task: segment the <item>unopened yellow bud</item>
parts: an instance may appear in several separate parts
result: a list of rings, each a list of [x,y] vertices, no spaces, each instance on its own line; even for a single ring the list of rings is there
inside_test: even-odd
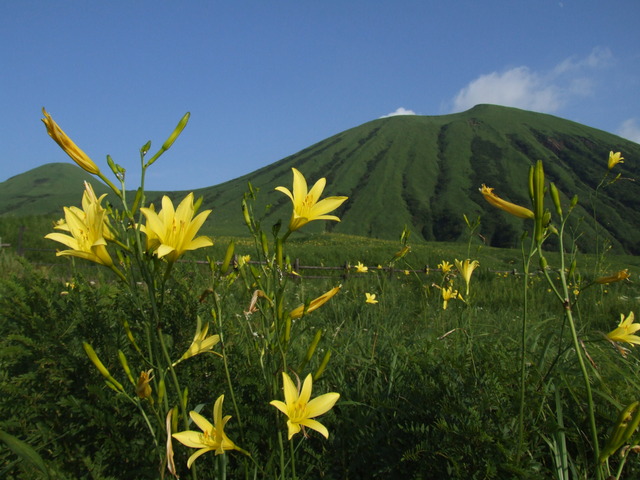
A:
[[[96,175],[100,173],[100,171],[96,164],[71,140],[52,118],[50,114],[43,108],[42,110],[45,117],[42,120],[46,127],[48,133],[53,140],[82,168],[89,173]]]

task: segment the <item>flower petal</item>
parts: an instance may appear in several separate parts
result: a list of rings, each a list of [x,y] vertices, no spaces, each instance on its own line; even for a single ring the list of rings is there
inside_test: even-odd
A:
[[[195,411],[191,411],[189,414],[191,418],[198,427],[204,432],[211,432],[214,428],[212,424],[204,417]]]
[[[329,438],[329,433],[326,427],[322,424],[316,420],[310,419],[305,419],[300,421],[300,424],[312,429],[318,432],[324,436],[325,438]]]
[[[209,446],[202,441],[203,435],[202,433],[194,431],[185,431],[181,432],[173,433],[172,437],[179,441],[181,443],[188,447],[193,448],[198,448],[207,447]]]
[[[321,415],[325,413],[331,409],[335,404],[339,398],[340,394],[334,392],[330,392],[319,396],[311,400],[307,405],[307,413],[310,418],[316,417]]]
[[[194,453],[194,454],[190,456],[187,462],[187,467],[190,468],[194,461],[200,456],[209,451],[215,450],[216,449],[212,447],[208,447],[199,450]]]

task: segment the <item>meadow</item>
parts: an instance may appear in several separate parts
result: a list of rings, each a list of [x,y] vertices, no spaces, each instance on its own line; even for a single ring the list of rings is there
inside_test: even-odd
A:
[[[554,303],[541,274],[531,276],[530,329],[527,340],[525,444],[521,458],[517,458],[518,367],[523,275],[510,272],[519,265],[518,251],[473,247],[473,256],[481,264],[472,277],[470,295],[462,301],[452,300],[444,311],[439,286],[444,278],[436,264],[467,256],[465,244],[416,246],[391,272],[386,268],[400,244],[335,237],[319,236],[292,241],[292,251],[303,264],[343,266],[363,261],[370,269],[360,274],[353,268],[309,271],[310,276],[321,273],[335,278],[307,279],[304,274],[290,284],[293,306],[342,283],[342,289],[329,303],[304,317],[295,357],[303,357],[316,329],[323,330],[322,340],[307,369],[316,370],[326,351],[334,353],[315,389],[340,392],[341,398],[324,421],[331,433],[327,441],[314,434],[299,443],[298,475],[303,478],[551,478],[554,468],[549,440],[561,431],[578,477],[587,478],[589,469],[584,396],[561,307]],[[153,454],[152,439],[135,409],[108,388],[83,351],[82,342],[89,341],[113,376],[124,378],[117,350],[135,357],[134,348],[122,330],[122,321],[136,317],[129,293],[98,268],[77,268],[74,274],[68,265],[38,266],[7,251],[2,253],[1,336],[0,429],[26,442],[41,456],[47,469],[41,478],[158,478],[158,466]],[[633,350],[624,358],[603,335],[617,325],[619,315],[633,310],[640,296],[637,285],[628,281],[585,289],[575,297],[580,332],[592,362],[599,431],[604,440],[620,409],[638,397],[638,354]],[[242,437],[234,418],[227,427],[228,435],[261,461],[269,457],[269,404],[259,402],[265,395],[260,369],[254,367],[252,337],[247,335],[245,315],[252,293],[238,277],[224,296],[230,369],[246,430]],[[187,344],[192,334],[194,316],[210,317],[211,304],[202,294],[212,285],[209,264],[183,263],[176,270],[170,288],[172,304],[167,327],[174,349]],[[225,390],[226,378],[220,357],[210,354],[196,356],[183,366],[191,403],[210,409],[214,396]],[[34,478],[34,465],[9,449],[1,450],[2,478]],[[242,478],[243,460],[232,454],[228,464],[230,478]],[[216,465],[213,455],[199,459],[202,479]],[[586,255],[578,273],[588,279],[595,258]],[[185,476],[186,452],[179,451],[176,462]],[[250,254],[250,240],[235,246],[239,254]],[[612,271],[630,259],[609,257]],[[365,293],[376,293],[377,304],[365,304]],[[633,460],[626,465],[628,476],[639,470]],[[225,252],[219,247],[211,258],[222,259]],[[559,425],[558,411],[562,412],[564,426]]]

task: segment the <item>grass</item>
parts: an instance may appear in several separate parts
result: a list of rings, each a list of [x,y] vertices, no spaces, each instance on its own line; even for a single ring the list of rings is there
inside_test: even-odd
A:
[[[314,435],[299,446],[305,453],[297,468],[299,477],[344,479],[398,476],[405,478],[548,478],[553,467],[547,445],[536,432],[554,430],[556,416],[545,392],[551,378],[560,391],[565,420],[572,422],[567,432],[569,450],[584,475],[589,466],[579,462],[583,451],[584,412],[578,399],[583,393],[563,330],[561,309],[551,303],[542,279],[532,278],[533,309],[528,344],[526,461],[516,462],[514,445],[520,290],[521,279],[491,272],[514,266],[516,253],[484,247],[471,257],[480,259],[483,267],[474,273],[471,296],[465,302],[454,301],[443,311],[440,293],[431,283],[439,283],[441,273],[406,275],[400,270],[392,275],[374,270],[340,279],[344,288],[331,302],[302,320],[306,326],[291,356],[302,357],[316,327],[324,331],[323,339],[308,368],[313,372],[328,349],[335,353],[316,391],[339,391],[342,399],[333,411],[322,419],[332,434],[327,442]],[[120,478],[123,465],[138,478],[155,478],[156,467],[149,457],[149,437],[135,413],[110,393],[82,352],[81,341],[90,341],[115,377],[123,377],[116,350],[132,353],[127,338],[116,333],[122,319],[135,316],[123,292],[99,275],[92,285],[75,276],[73,289],[50,274],[33,268],[30,263],[5,251],[0,255],[4,276],[0,285],[0,363],[4,372],[0,380],[0,429],[29,442],[44,459],[53,478]],[[640,292],[633,282],[587,289],[578,297],[579,324],[596,372],[594,388],[598,396],[598,419],[603,439],[617,414],[617,409],[636,398],[639,383],[636,351],[623,359],[600,335],[616,326],[619,314],[633,309]],[[245,430],[242,446],[264,461],[263,430],[268,428],[269,406],[260,403],[262,384],[254,367],[240,314],[249,305],[249,295],[238,284],[225,297],[228,346]],[[290,253],[315,265],[362,261],[374,265],[392,256],[398,245],[394,243],[335,235],[321,235],[290,243]],[[177,273],[177,282],[171,287],[175,302],[166,331],[177,350],[190,341],[195,313],[205,315],[211,305],[196,301],[208,283],[206,269],[183,263]],[[205,355],[189,360],[189,398],[209,412],[214,398],[225,390],[220,358]],[[466,247],[456,243],[415,246],[408,262],[421,266],[466,255]],[[296,283],[289,308],[334,286],[336,281],[303,279]],[[6,478],[22,478],[29,466],[7,450],[0,451],[0,470]],[[214,467],[213,457],[199,460],[201,474]],[[232,419],[227,433],[239,443],[240,431]],[[364,304],[364,292],[377,293],[378,305]],[[626,257],[609,257],[610,265],[629,267]],[[241,469],[240,458],[231,455],[230,472]],[[178,464],[184,469],[184,450],[178,450]],[[244,243],[239,240],[236,251],[243,253]],[[219,239],[217,248],[222,249],[226,241]],[[631,462],[629,475],[638,468]]]

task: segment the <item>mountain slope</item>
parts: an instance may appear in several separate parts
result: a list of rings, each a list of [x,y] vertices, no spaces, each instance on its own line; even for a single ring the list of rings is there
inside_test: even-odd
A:
[[[640,145],[605,132],[549,115],[490,105],[479,105],[468,111],[444,116],[400,116],[378,119],[330,137],[293,155],[232,181],[195,191],[204,197],[204,207],[215,210],[205,229],[215,235],[242,235],[246,233],[239,205],[249,180],[259,191],[255,212],[265,212],[264,225],[269,226],[281,219],[285,229],[291,212],[290,199],[273,189],[279,185],[291,187],[291,167],[299,169],[311,184],[321,177],[327,177],[325,195],[346,195],[350,197],[336,213],[343,222],[313,222],[305,226],[303,234],[327,231],[390,239],[396,239],[406,224],[413,232],[412,240],[457,240],[467,238],[462,214],[472,219],[481,215],[481,233],[489,245],[517,247],[524,222],[489,206],[477,190],[483,183],[495,188],[496,194],[515,203],[529,205],[527,186],[528,166],[538,159],[543,159],[548,180],[556,183],[566,203],[576,193],[580,203],[572,216],[571,227],[583,232],[577,243],[585,250],[591,249],[595,237],[592,202],[595,189],[605,173],[609,150],[622,151],[627,161],[614,169],[626,178],[598,191],[597,214],[601,236],[606,235],[615,250],[640,254],[640,186],[627,178],[638,178]],[[0,185],[0,214],[17,214],[5,203],[10,196],[5,191],[15,177]],[[172,192],[171,197],[181,197],[185,192]],[[64,204],[77,204],[75,197]],[[53,197],[49,197],[48,207],[52,207]],[[150,199],[160,196],[149,194]]]
[[[62,206],[79,205],[82,194],[83,182],[87,181],[91,183],[98,196],[111,190],[99,180],[73,164],[61,163],[49,163],[19,175],[15,176],[0,184],[0,216],[53,215],[62,216]]]
[[[326,195],[346,195],[351,198],[336,212],[343,222],[317,222],[304,228],[308,231],[331,231],[381,238],[397,238],[405,225],[425,240],[459,240],[466,235],[462,213],[473,219],[479,214],[482,218],[481,233],[489,244],[495,246],[517,246],[523,222],[489,206],[478,192],[482,182],[495,188],[497,194],[516,203],[529,206],[527,183],[528,167],[537,159],[544,160],[548,180],[555,182],[567,201],[576,193],[581,201],[573,216],[573,224],[585,232],[579,242],[586,250],[594,239],[591,201],[596,187],[605,173],[609,150],[622,151],[629,161],[615,168],[627,177],[638,177],[638,165],[632,160],[640,157],[640,145],[592,128],[552,116],[504,107],[480,105],[466,112],[441,116],[401,116],[379,119],[333,136],[298,153],[250,174],[227,183],[198,191],[205,199],[205,205],[214,205],[213,223],[220,231],[243,232],[239,212],[239,199],[249,180],[272,205],[266,222],[288,221],[291,206],[288,198],[273,189],[278,185],[291,186],[290,167],[296,167],[311,181],[327,176]],[[597,218],[615,249],[640,254],[640,188],[634,181],[621,180],[598,194]]]

